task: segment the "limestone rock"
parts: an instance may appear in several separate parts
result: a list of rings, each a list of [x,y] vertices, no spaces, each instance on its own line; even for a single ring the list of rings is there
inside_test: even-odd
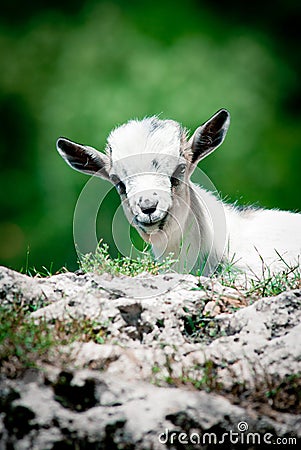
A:
[[[222,438],[227,448],[264,448],[277,439],[296,439],[296,445],[301,442],[301,420],[300,397],[298,393],[301,368],[301,290],[296,290],[253,302],[245,295],[209,279],[177,274],[151,276],[146,274],[133,278],[104,275],[64,273],[47,278],[31,278],[5,268],[0,268],[0,292],[1,304],[6,307],[11,304],[30,306],[30,315],[36,323],[43,319],[51,329],[59,321],[65,323],[74,318],[80,323],[89,320],[97,330],[103,328],[103,343],[91,338],[60,345],[48,354],[48,359],[39,361],[39,368],[26,370],[21,376],[12,379],[2,374],[0,381],[0,448],[56,450],[66,448],[93,449],[145,449],[213,448]],[[230,441],[231,433],[237,433],[241,447]],[[258,439],[247,447],[242,447],[249,434],[249,439]],[[290,379],[291,385],[282,381]],[[279,386],[273,385],[279,379]]]

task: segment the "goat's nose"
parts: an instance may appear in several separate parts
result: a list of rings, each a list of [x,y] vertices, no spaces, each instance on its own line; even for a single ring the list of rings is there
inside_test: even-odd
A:
[[[141,210],[144,214],[150,215],[156,211],[157,203],[158,205],[158,200],[151,200],[147,198],[140,201],[139,202],[139,206]]]

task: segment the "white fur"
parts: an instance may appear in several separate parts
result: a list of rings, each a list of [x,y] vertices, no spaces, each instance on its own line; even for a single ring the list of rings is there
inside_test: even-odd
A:
[[[289,267],[293,268],[299,265],[299,258],[301,254],[301,214],[298,214],[285,211],[273,210],[251,210],[245,213],[241,213],[232,208],[226,207],[227,224],[229,231],[229,257],[235,259],[237,267],[246,272],[251,276],[262,277],[264,271],[273,274]]]
[[[171,155],[177,157],[180,151],[179,134],[179,123],[170,120],[165,122],[164,127],[156,127],[153,132],[149,133],[153,123],[157,123],[157,119],[153,117],[151,118],[147,118],[141,121],[137,120],[132,120],[125,124],[117,128],[111,132],[108,138],[108,143],[114,151],[112,153],[112,158],[113,162],[132,156],[139,157],[140,154],[143,157],[150,154],[156,154]],[[126,170],[132,170],[129,166]]]

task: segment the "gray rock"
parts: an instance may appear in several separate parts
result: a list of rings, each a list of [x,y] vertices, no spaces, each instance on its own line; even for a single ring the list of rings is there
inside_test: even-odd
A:
[[[267,440],[296,438],[301,443],[301,421],[300,406],[296,405],[295,410],[276,408],[269,401],[258,403],[255,395],[265,383],[272,390],[272,381],[299,374],[301,370],[301,290],[286,292],[275,297],[261,299],[250,305],[246,296],[215,281],[186,275],[171,274],[154,276],[144,275],[134,278],[90,274],[80,275],[67,273],[45,278],[31,278],[1,267],[0,272],[0,296],[2,305],[17,303],[31,308],[31,315],[37,323],[43,318],[52,326],[55,321],[90,320],[97,326],[103,326],[105,332],[104,343],[78,341],[55,348],[46,361],[40,361],[38,369],[25,371],[23,375],[15,379],[1,375],[0,408],[0,448],[48,450],[66,448],[93,449],[117,449],[212,448],[223,437],[226,448],[238,448],[229,438],[236,432],[240,443],[248,437],[257,441],[244,448],[266,448]],[[240,309],[230,314],[232,307]],[[241,395],[234,394],[239,387]]]

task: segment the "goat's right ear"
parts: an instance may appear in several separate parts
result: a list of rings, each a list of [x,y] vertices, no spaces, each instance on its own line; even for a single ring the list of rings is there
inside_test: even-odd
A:
[[[74,169],[83,173],[91,175],[95,175],[105,179],[110,180],[108,171],[109,171],[110,160],[108,156],[102,153],[91,147],[82,145],[74,142],[68,139],[62,137],[57,140],[56,146],[59,153],[67,163],[70,166]]]
[[[197,164],[200,160],[204,158],[212,152],[219,146],[222,144],[226,135],[230,122],[230,113],[225,109],[221,109],[216,113],[207,121],[199,127],[196,130],[189,142],[190,148],[187,157],[193,165]]]

